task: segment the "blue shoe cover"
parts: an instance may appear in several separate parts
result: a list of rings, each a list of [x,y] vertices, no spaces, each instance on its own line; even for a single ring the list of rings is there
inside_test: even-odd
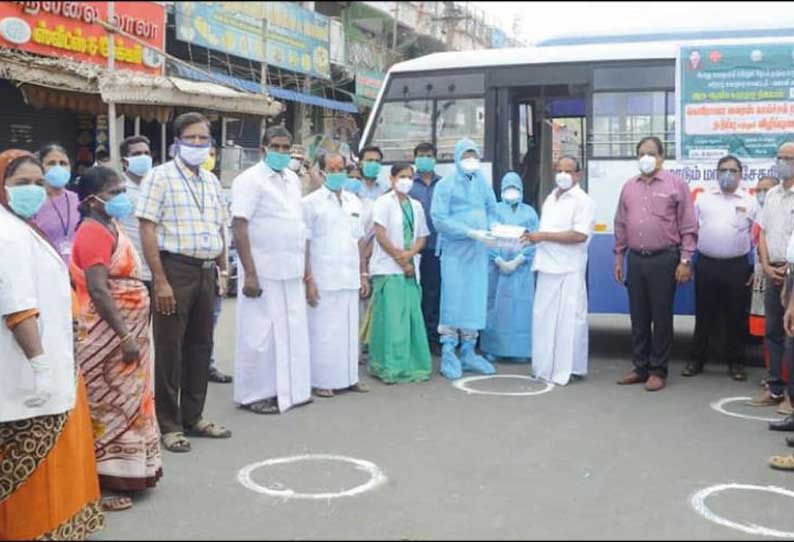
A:
[[[463,342],[461,349],[461,355],[460,359],[463,370],[489,375],[496,373],[495,367],[484,358],[476,354],[474,350],[474,342],[467,342]]]
[[[456,344],[453,342],[445,342],[442,338],[442,351],[440,373],[446,378],[450,380],[458,379],[462,377],[462,371],[461,362],[458,358],[455,353]]]

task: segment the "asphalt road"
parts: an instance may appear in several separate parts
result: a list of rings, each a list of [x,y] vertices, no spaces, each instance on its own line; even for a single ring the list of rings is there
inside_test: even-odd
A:
[[[763,421],[734,418],[714,411],[709,404],[721,398],[755,395],[764,370],[752,367],[747,383],[732,382],[722,365],[708,368],[706,373],[690,380],[679,376],[692,326],[692,318],[676,319],[677,340],[668,388],[656,394],[645,392],[642,386],[618,387],[614,381],[630,369],[628,317],[592,317],[590,375],[583,381],[533,396],[496,396],[464,393],[436,373],[428,383],[386,386],[364,375],[373,390],[368,394],[348,394],[321,400],[279,416],[258,416],[233,406],[231,385],[210,384],[206,416],[233,429],[233,438],[222,441],[192,439],[193,451],[187,455],[164,452],[164,476],[157,488],[135,498],[134,509],[107,515],[107,527],[96,539],[511,539],[534,538],[641,539],[747,539],[759,537],[708,521],[694,511],[689,500],[696,491],[718,484],[735,483],[794,489],[794,473],[778,472],[766,466],[769,455],[786,451],[782,434],[770,432]],[[387,480],[375,489],[356,495],[314,501],[255,493],[238,482],[238,472],[247,465],[272,458],[305,454],[336,454],[369,461],[378,466]],[[369,480],[369,474],[350,465],[326,461],[293,463],[254,470],[250,478],[261,486],[307,493],[331,493],[349,490]],[[728,489],[705,500],[710,510],[728,520],[794,533],[793,498],[764,492]],[[232,371],[234,300],[228,300],[219,327],[217,353],[222,370]],[[543,385],[513,378],[471,383],[479,391],[521,392],[542,390]],[[726,407],[735,412],[774,417],[774,409],[753,409],[737,403]],[[527,366],[500,364],[499,374],[528,374]]]

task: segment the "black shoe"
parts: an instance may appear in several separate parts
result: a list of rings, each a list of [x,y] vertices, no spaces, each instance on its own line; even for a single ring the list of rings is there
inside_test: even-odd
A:
[[[786,444],[790,447],[794,447],[794,438],[790,437],[786,437],[785,440]]]
[[[771,422],[769,425],[769,429],[773,431],[794,431],[794,415],[788,415],[783,420],[775,422]]]
[[[694,376],[703,372],[703,363],[699,362],[689,362],[685,368],[680,374],[685,377],[689,377]]]
[[[209,372],[208,381],[216,383],[232,383],[232,377],[223,373],[219,371],[214,367],[210,367]]]

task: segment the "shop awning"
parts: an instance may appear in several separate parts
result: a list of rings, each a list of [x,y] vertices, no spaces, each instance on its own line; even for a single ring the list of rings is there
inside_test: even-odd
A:
[[[327,109],[337,110],[354,114],[359,112],[355,103],[335,100],[293,90],[272,86],[267,86],[267,93],[275,98],[303,103]],[[261,85],[253,81],[222,74],[213,73],[211,77],[204,73],[178,63],[173,67],[177,74],[183,77],[200,81],[216,81],[232,87],[256,93],[261,91]]]

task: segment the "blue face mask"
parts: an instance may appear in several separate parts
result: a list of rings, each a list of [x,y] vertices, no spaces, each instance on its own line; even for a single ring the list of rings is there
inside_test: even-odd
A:
[[[25,185],[23,186],[7,187],[8,201],[10,207],[16,215],[26,220],[36,215],[46,201],[47,195],[44,187],[37,185]]]
[[[127,217],[132,213],[133,209],[131,201],[125,192],[115,196],[106,202],[97,196],[96,199],[104,203],[106,213],[111,217],[115,219],[123,219]]]
[[[418,172],[432,172],[434,169],[436,161],[432,156],[420,156],[415,159],[415,165]]]
[[[288,166],[292,156],[288,153],[284,153],[268,150],[266,157],[266,162],[269,167],[275,171],[281,171]]]
[[[738,185],[738,180],[737,176],[730,172],[726,171],[718,174],[718,181],[720,188],[724,191],[731,191],[735,189]]]
[[[57,165],[50,168],[45,175],[45,181],[52,187],[58,189],[65,187],[69,181],[71,176],[70,170],[62,166]]]
[[[347,172],[341,172],[339,173],[325,173],[326,180],[325,181],[325,185],[330,191],[336,192],[342,189],[345,184],[347,180]]]
[[[360,194],[363,189],[363,184],[361,180],[356,178],[347,178],[346,182],[344,186],[344,190],[356,194]]]
[[[381,164],[374,161],[368,160],[362,162],[362,172],[364,176],[369,179],[376,178],[381,170]]]
[[[152,157],[147,155],[139,155],[135,156],[126,157],[127,163],[128,163],[127,170],[134,175],[141,177],[145,176],[152,168]]]

